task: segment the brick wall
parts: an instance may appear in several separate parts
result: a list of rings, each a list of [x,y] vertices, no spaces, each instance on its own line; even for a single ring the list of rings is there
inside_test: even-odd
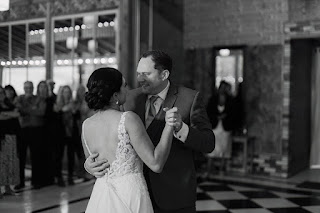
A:
[[[284,44],[283,27],[283,23],[288,20],[288,0],[233,0],[203,0],[199,1],[189,0],[185,0],[184,11],[184,24],[185,22],[184,44],[185,48],[202,48],[223,45],[237,45],[245,44],[249,45],[270,44]]]
[[[289,0],[289,18],[290,22],[308,21],[318,19],[320,19],[320,4],[319,0]]]

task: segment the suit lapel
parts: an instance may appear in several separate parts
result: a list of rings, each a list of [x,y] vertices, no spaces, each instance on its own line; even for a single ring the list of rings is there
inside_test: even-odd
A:
[[[151,140],[155,146],[158,144],[159,140],[161,137],[162,132],[165,125],[165,113],[163,110],[164,107],[172,108],[174,105],[177,98],[178,89],[176,86],[172,85],[170,85],[166,98],[163,102],[163,103],[158,113],[147,129],[147,132]]]
[[[163,103],[161,109],[160,109],[158,114],[157,114],[156,118],[160,120],[164,120],[165,116],[165,111],[164,113],[163,108],[171,108],[173,107],[175,102],[177,98],[178,89],[177,86],[171,84],[168,91],[166,98]]]
[[[159,111],[152,122],[151,123],[147,129],[157,127],[159,123],[158,121],[164,121],[165,117],[165,113],[163,110],[163,108],[168,107],[166,108],[171,108],[173,107],[175,102],[177,98],[178,89],[177,86],[171,84],[168,91],[166,98],[163,102],[163,103]],[[162,132],[162,129],[161,130]]]

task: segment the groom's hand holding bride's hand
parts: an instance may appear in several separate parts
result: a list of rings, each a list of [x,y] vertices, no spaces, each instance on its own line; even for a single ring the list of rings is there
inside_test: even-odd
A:
[[[106,159],[100,160],[95,159],[98,157],[99,153],[93,153],[95,154],[91,154],[86,160],[84,166],[85,170],[90,174],[96,177],[97,178],[103,177],[107,171],[107,170],[110,166],[110,165]]]
[[[174,127],[174,131],[177,132],[182,128],[182,120],[181,116],[177,107],[174,107],[170,109],[169,108],[165,108],[163,109],[166,113],[165,120],[167,124]]]

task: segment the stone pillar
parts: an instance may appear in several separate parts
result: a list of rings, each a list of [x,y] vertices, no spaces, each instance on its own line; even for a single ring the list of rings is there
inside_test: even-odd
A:
[[[135,88],[137,83],[136,82],[136,71],[138,48],[135,44],[136,38],[139,32],[138,25],[136,24],[136,20],[139,15],[139,10],[136,9],[136,5],[141,1],[139,0],[121,0],[120,3],[119,27],[119,34],[120,38],[119,47],[120,54],[118,59],[119,69],[125,77],[128,84],[130,88]]]
[[[53,59],[52,48],[54,48],[52,44],[53,44],[52,39],[52,16],[51,1],[48,1],[46,4],[46,9],[47,15],[46,13],[45,30],[45,37],[46,35],[45,44],[45,51],[46,69],[46,79],[52,79],[53,77]]]

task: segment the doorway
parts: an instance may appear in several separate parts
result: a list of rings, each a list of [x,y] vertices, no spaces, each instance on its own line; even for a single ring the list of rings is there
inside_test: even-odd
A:
[[[320,126],[319,117],[317,120],[314,116],[320,116],[320,99],[320,85],[317,86],[315,77],[320,78],[320,53],[316,53],[317,47],[320,46],[320,39],[294,39],[290,41],[291,45],[291,53],[290,92],[290,109],[289,140],[289,175],[292,175],[304,170],[311,168],[314,163],[314,159],[320,159]],[[315,106],[315,102],[319,105]],[[314,151],[317,147],[318,151]]]
[[[310,162],[310,166],[311,168],[320,169],[320,83],[319,85],[320,79],[320,46],[318,46],[313,49],[312,65],[311,96],[312,105],[311,103],[311,143]]]

